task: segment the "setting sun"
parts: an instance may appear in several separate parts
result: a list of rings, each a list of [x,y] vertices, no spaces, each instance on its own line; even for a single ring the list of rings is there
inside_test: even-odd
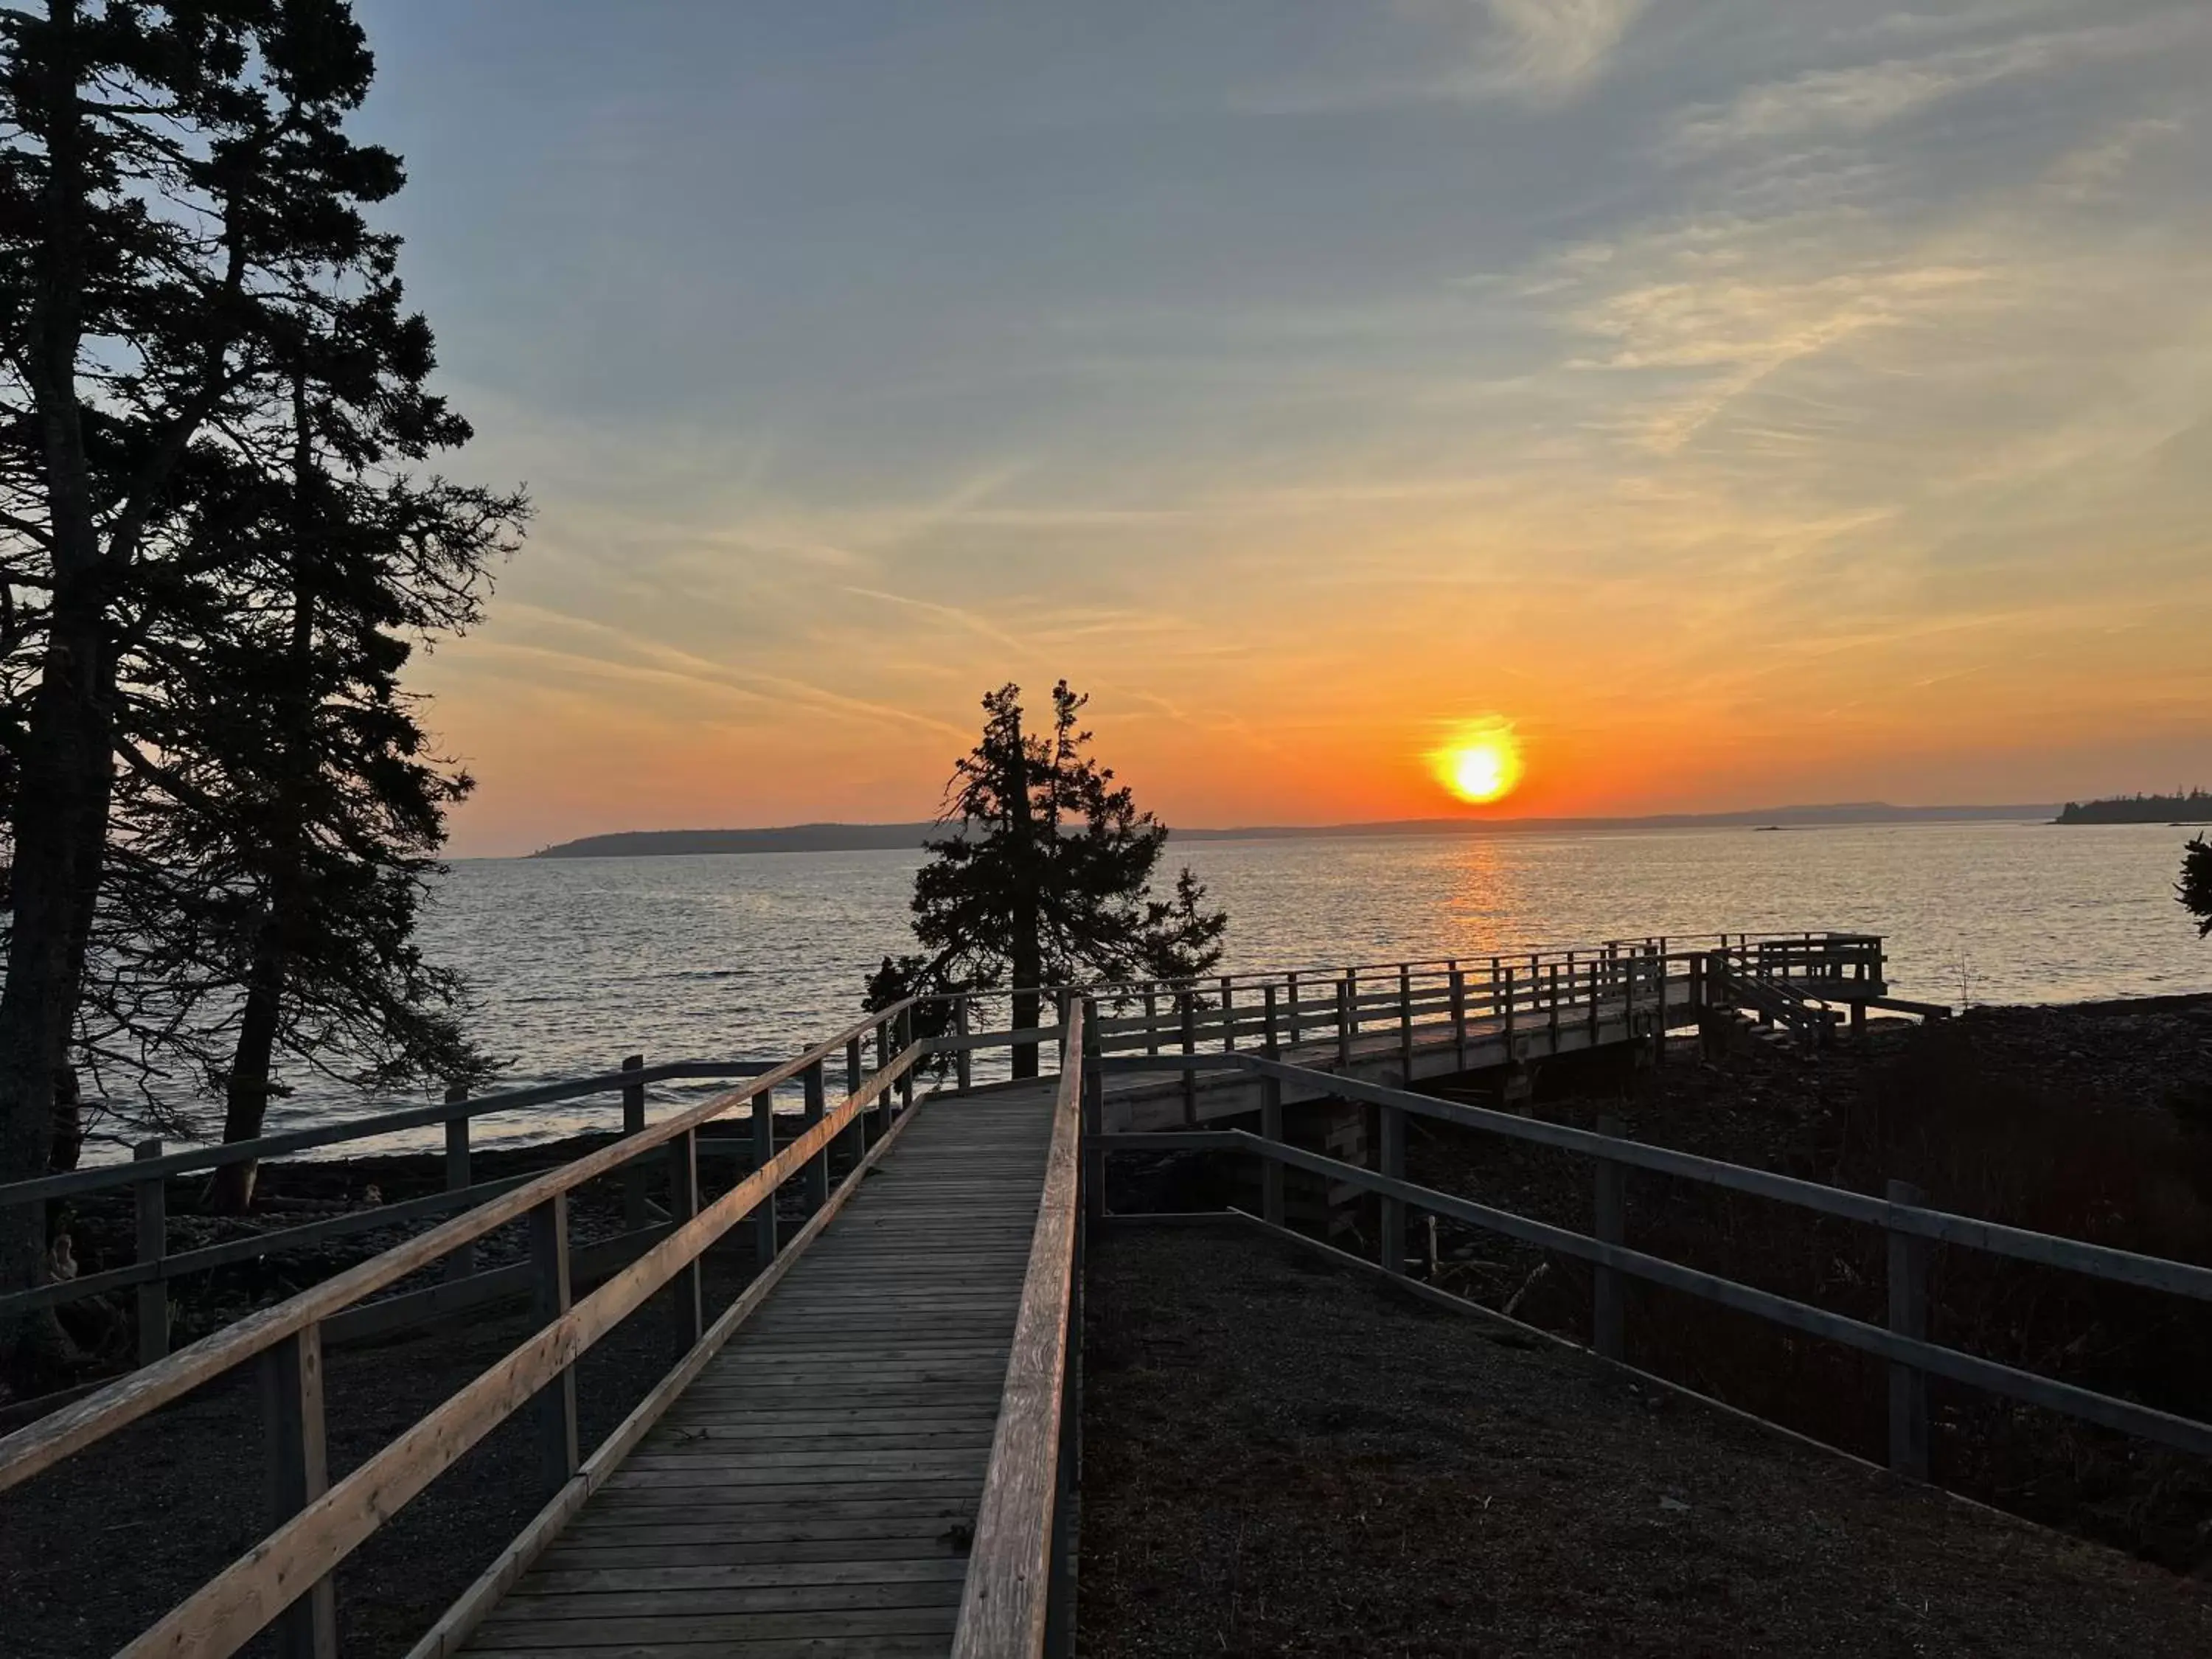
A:
[[[1431,757],[1437,778],[1455,796],[1471,804],[1489,804],[1511,794],[1522,778],[1522,766],[1518,744],[1510,722],[1493,718],[1462,726]]]

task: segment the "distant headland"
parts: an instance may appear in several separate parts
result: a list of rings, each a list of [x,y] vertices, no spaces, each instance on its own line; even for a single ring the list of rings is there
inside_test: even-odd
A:
[[[2170,795],[2140,794],[2077,803],[2067,802],[2053,822],[2063,824],[2133,824],[2212,822],[2212,793],[2197,787]]]
[[[1174,838],[1184,842],[1701,828],[1805,828],[1861,824],[1948,822],[2051,821],[2061,810],[2054,804],[1911,806],[1862,801],[1705,814],[1668,814],[1616,817],[1435,818],[1320,825],[1273,825],[1174,830]],[[773,828],[623,831],[584,837],[539,849],[531,858],[591,858],[806,852],[916,849],[939,830],[933,822],[870,824],[823,823]]]

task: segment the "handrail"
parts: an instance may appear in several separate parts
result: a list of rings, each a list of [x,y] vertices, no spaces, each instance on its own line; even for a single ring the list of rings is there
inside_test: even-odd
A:
[[[2212,1425],[1840,1315],[1720,1275],[1698,1270],[1567,1229],[1468,1200],[1238,1129],[1205,1132],[1204,1139],[1213,1149],[1242,1150],[1403,1204],[1427,1210],[1736,1310],[1905,1365],[2202,1455],[2212,1454]],[[1155,1148],[1179,1136],[1155,1133],[1125,1138]],[[1126,1137],[1104,1136],[1108,1151]]]
[[[1732,1190],[1860,1223],[2098,1278],[2212,1302],[2212,1268],[1885,1199],[1643,1142],[1458,1102],[1448,1101],[1242,1053],[1104,1058],[1098,1062],[1103,1072],[1237,1069],[1283,1081],[1309,1083],[1340,1097],[1403,1111],[1462,1127]]]
[[[1060,1073],[1042,1195],[972,1545],[952,1650],[954,1659],[1036,1659],[1045,1647],[1067,1392],[1079,1217],[1084,1009],[1077,1003],[1067,1018],[1069,1062]]]
[[[730,1090],[540,1176],[269,1309],[257,1311],[152,1365],[118,1378],[96,1392],[0,1440],[0,1492],[326,1316],[546,1202],[803,1073],[878,1024],[887,1015],[872,1015],[739,1088]],[[902,1076],[920,1051],[911,1048],[894,1063]],[[867,1087],[879,1093],[886,1073],[879,1072]]]
[[[520,1344],[503,1358],[316,1498],[120,1651],[117,1659],[223,1659],[251,1639],[304,1589],[319,1582],[392,1514],[572,1364],[580,1355],[805,1166],[920,1057],[910,1046],[779,1153],[619,1273]],[[809,1053],[817,1060],[832,1044]]]
[[[730,1079],[758,1076],[774,1069],[774,1061],[676,1061],[537,1085],[501,1093],[402,1109],[319,1127],[169,1153],[154,1158],[96,1166],[0,1185],[0,1207],[150,1181],[430,1125],[575,1099],[668,1080]]]

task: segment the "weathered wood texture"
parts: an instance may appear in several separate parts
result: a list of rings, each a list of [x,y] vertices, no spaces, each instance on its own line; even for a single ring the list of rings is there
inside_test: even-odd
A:
[[[1022,1091],[932,1103],[737,1334],[473,1634],[464,1651],[489,1656],[599,1648],[611,1652],[800,1650],[859,1654],[949,1654],[1043,1191],[1053,1118],[1050,1079]]]
[[[1052,1546],[1065,1473],[1061,1460],[1072,1322],[1077,1294],[1081,1090],[1081,1068],[1064,1067],[1056,1093],[1050,1142],[1020,1303],[953,1650],[955,1659],[1032,1659],[1043,1651],[1051,1591]],[[1081,1045],[1083,1016],[1079,1012],[1069,1021],[1070,1042]]]

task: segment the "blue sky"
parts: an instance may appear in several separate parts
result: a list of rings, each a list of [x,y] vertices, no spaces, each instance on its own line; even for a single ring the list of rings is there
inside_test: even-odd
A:
[[[1069,676],[1093,691],[1101,742],[1172,818],[1195,823],[1339,819],[1443,811],[1419,757],[1455,720],[1511,720],[1530,758],[1517,810],[1607,811],[1850,798],[2019,799],[2210,781],[2212,255],[2212,10],[2201,4],[1435,0],[1370,4],[569,4],[562,0],[371,0],[359,6],[381,66],[364,127],[407,155],[408,280],[440,332],[446,385],[481,434],[456,471],[531,484],[542,512],[482,631],[424,665],[440,728],[483,781],[459,827],[460,851],[507,851],[603,828],[924,815],[986,686]]]

